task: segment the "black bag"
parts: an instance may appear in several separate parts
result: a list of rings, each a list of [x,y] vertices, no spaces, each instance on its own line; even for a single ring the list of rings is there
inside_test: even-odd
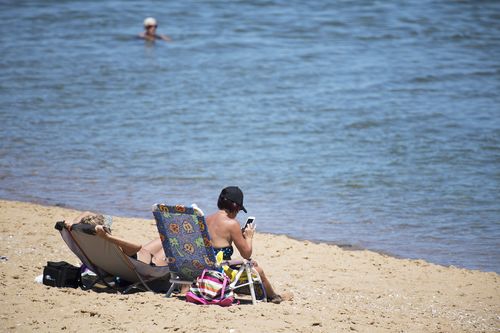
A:
[[[50,260],[44,268],[43,275],[43,284],[48,286],[59,287],[67,287],[78,288],[80,284],[81,275],[80,268],[72,265],[64,261],[58,262],[52,262]]]

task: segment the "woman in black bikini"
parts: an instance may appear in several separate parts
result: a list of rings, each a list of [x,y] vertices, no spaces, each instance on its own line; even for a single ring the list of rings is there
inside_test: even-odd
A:
[[[95,227],[96,235],[118,245],[125,254],[133,258],[148,264],[156,266],[166,266],[165,255],[161,241],[159,238],[151,241],[144,245],[137,244],[115,236],[111,234],[105,224],[105,222],[108,218],[107,216],[93,213],[91,212],[85,212],[80,215],[71,222],[65,222],[66,228],[71,229],[72,224],[80,223],[90,225]]]
[[[250,259],[252,252],[252,243],[255,232],[255,226],[250,226],[244,229],[244,233],[240,228],[240,223],[235,219],[240,210],[247,212],[243,205],[243,192],[237,187],[231,186],[223,189],[220,195],[217,203],[219,210],[206,218],[206,222],[214,250],[216,254],[222,251],[224,260],[230,260],[234,250],[232,244],[234,244],[243,258]],[[276,293],[273,289],[270,282],[265,275],[261,267],[254,261],[254,266],[259,274],[266,290],[268,301],[279,304],[282,300],[281,296]]]

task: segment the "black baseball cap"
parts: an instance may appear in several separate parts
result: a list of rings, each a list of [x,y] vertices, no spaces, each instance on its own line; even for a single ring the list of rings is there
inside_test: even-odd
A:
[[[243,193],[239,187],[235,186],[231,186],[224,188],[221,192],[220,197],[226,198],[227,199],[239,205],[244,212],[247,213],[247,211],[243,205]]]

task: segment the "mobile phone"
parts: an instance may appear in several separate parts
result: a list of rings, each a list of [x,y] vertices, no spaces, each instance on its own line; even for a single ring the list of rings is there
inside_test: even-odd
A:
[[[255,217],[251,216],[250,215],[247,219],[246,223],[244,228],[246,229],[247,226],[253,223],[254,223],[255,219]]]

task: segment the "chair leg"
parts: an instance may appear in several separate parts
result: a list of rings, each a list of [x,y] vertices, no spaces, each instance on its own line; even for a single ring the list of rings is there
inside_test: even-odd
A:
[[[230,288],[236,292],[237,292],[238,288],[241,288],[245,286],[248,286],[252,300],[252,302],[254,305],[258,302],[257,299],[255,289],[255,283],[258,282],[261,284],[262,291],[264,292],[264,297],[262,301],[266,302],[265,290],[259,275],[256,271],[257,276],[255,279],[252,273],[253,272],[252,265],[248,264],[243,264],[239,269],[233,281],[230,285]],[[244,272],[247,277],[247,283],[238,284],[239,281]]]
[[[147,282],[149,282],[152,280],[144,281],[140,275],[138,275],[139,278],[141,283],[147,290],[148,291],[152,292],[152,291],[148,285],[147,286]]]
[[[167,292],[165,297],[170,297],[177,284],[175,281],[170,281],[171,283],[171,285],[168,291]]]
[[[138,289],[140,289],[145,290],[141,288],[139,288],[139,286],[141,283],[142,282],[138,282],[136,283],[135,283],[129,286],[124,290],[123,291],[123,292],[121,293],[126,294],[130,291],[137,288]]]
[[[249,287],[251,295],[253,305],[255,305],[257,302],[254,287],[254,283],[251,270],[249,265],[245,265],[245,269],[247,276],[248,281],[249,283]]]

